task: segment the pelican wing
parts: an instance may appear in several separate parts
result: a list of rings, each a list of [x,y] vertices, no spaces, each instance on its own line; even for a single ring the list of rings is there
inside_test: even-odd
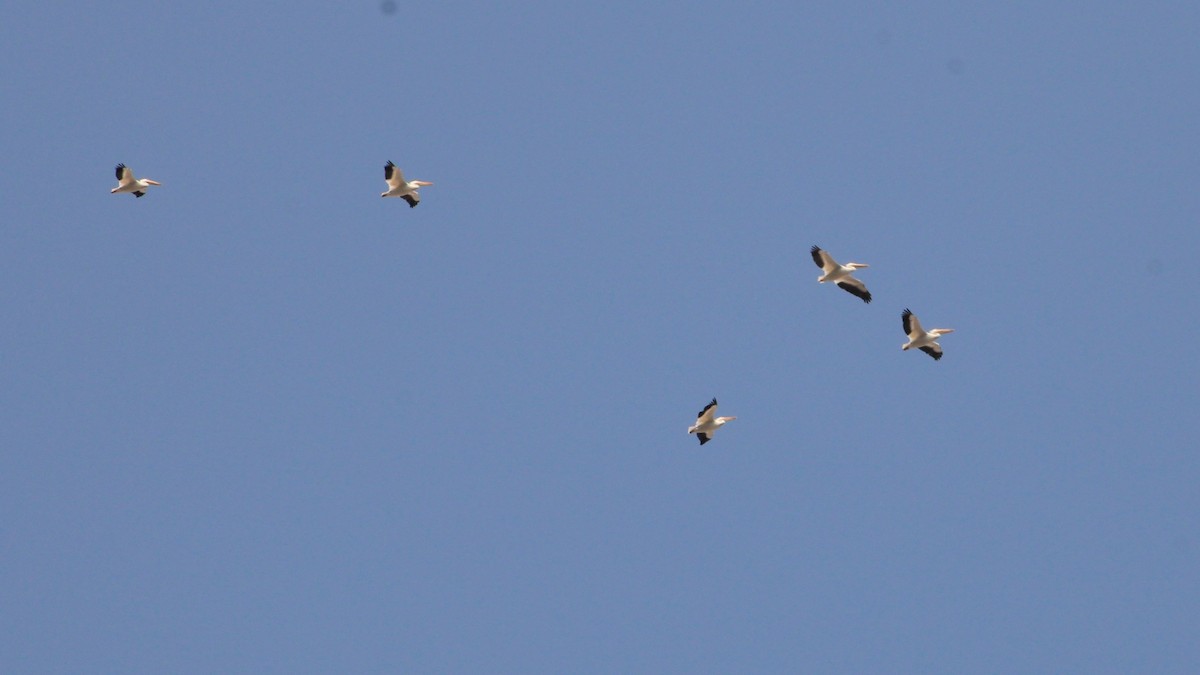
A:
[[[941,359],[943,354],[941,346],[937,343],[932,343],[931,345],[919,347],[920,351],[924,352],[932,357],[935,361]]]
[[[707,424],[711,424],[714,420],[714,416],[716,412],[717,405],[717,401],[714,397],[711,402],[704,407],[698,414],[696,425],[699,426]]]
[[[388,161],[385,167],[385,179],[390,189],[396,189],[406,183],[401,169],[395,165],[392,161]]]
[[[709,441],[710,439],[709,435],[702,433],[698,433],[697,436],[699,440],[700,445],[703,445]]]
[[[115,173],[120,185],[123,186],[130,184],[135,180],[133,173],[124,163],[116,165]]]
[[[420,201],[419,195],[415,190],[401,196],[401,198],[407,202],[411,208],[415,207]]]
[[[814,245],[811,249],[811,254],[815,264],[827,273],[835,269],[838,265],[826,251]]]
[[[923,334],[925,333],[921,326],[917,317],[909,309],[905,309],[902,314],[902,323],[906,334],[911,337]]]
[[[871,293],[867,289],[864,283],[859,279],[852,277],[847,277],[841,281],[837,282],[837,286],[861,299],[866,303],[870,303],[872,299]]]

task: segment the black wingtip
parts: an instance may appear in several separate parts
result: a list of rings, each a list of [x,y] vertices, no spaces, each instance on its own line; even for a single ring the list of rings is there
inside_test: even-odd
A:
[[[861,299],[866,303],[870,304],[872,297],[870,292],[865,290],[861,290],[851,284],[844,282],[837,283],[838,287]]]
[[[134,194],[136,198],[140,198],[144,196],[146,192],[139,191],[137,191],[132,194]]]
[[[118,163],[115,168],[115,173],[117,178],[120,179],[122,171],[127,167],[122,163]]]
[[[709,441],[710,437],[705,434],[701,433],[696,435],[699,439],[700,445],[703,445]]]

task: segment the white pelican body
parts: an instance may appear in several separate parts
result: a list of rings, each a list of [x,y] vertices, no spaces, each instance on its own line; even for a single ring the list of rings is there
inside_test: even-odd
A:
[[[902,312],[902,324],[905,332],[908,336],[908,342],[902,346],[902,350],[908,350],[913,347],[928,354],[935,360],[940,360],[943,354],[941,346],[935,341],[942,335],[954,332],[954,329],[937,328],[926,331],[922,328],[918,319],[908,308]]]
[[[868,265],[853,262],[842,265],[838,263],[825,251],[814,245],[811,250],[812,257],[817,266],[823,270],[823,274],[817,279],[819,283],[831,282],[867,303],[871,302],[872,296],[863,282],[851,276],[856,269],[869,267]]]
[[[433,185],[431,182],[414,180],[415,181],[406,181],[401,171],[391,160],[385,166],[385,179],[389,189],[381,194],[381,197],[399,197],[407,201],[411,208],[416,206],[420,201],[418,187]]]
[[[130,169],[123,164],[117,164],[115,173],[119,182],[117,187],[111,190],[111,194],[124,193],[133,193],[135,197],[139,198],[144,196],[149,186],[158,186],[162,184],[152,179],[136,179]]]
[[[709,441],[714,432],[728,422],[737,419],[735,416],[723,417],[714,417],[717,406],[717,400],[714,398],[711,402],[702,409],[698,415],[696,423],[688,428],[688,434],[696,434],[699,439],[700,445],[702,445]]]

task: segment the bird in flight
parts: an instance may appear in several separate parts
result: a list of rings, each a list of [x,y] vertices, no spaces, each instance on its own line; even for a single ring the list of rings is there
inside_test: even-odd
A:
[[[707,443],[711,438],[715,431],[725,424],[736,419],[736,416],[722,417],[714,417],[718,403],[714,397],[699,413],[695,424],[689,427],[688,433],[697,435],[701,446]]]
[[[908,337],[908,341],[902,346],[902,350],[908,350],[912,348],[916,348],[931,356],[935,360],[941,360],[943,353],[941,345],[937,343],[937,339],[943,335],[954,332],[954,329],[937,328],[926,331],[922,327],[916,315],[906,308],[902,313],[902,322],[903,328]]]
[[[131,171],[124,163],[116,165],[115,171],[119,184],[111,190],[111,194],[124,193],[133,193],[136,198],[144,196],[149,186],[158,186],[162,184],[152,179],[136,179]]]
[[[381,194],[381,197],[399,197],[404,199],[411,207],[415,207],[420,201],[420,196],[418,191],[420,187],[432,185],[431,182],[415,180],[411,181],[406,181],[400,168],[395,165],[392,161],[388,161],[385,166],[385,179],[389,189]]]
[[[837,286],[868,303],[872,301],[872,296],[862,281],[852,276],[855,269],[868,268],[867,264],[856,263],[852,262],[842,265],[838,263],[825,251],[819,247],[814,245],[811,249],[812,257],[817,266],[823,270],[823,274],[818,278],[818,283],[831,282],[836,283]]]

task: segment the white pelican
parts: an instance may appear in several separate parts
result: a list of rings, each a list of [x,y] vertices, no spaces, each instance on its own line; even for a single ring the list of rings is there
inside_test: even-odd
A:
[[[811,254],[814,261],[824,272],[818,279],[819,284],[828,281],[833,282],[842,289],[860,298],[866,303],[870,303],[872,299],[871,293],[867,289],[863,282],[851,275],[856,269],[869,267],[868,265],[853,262],[842,265],[838,263],[825,251],[814,245],[811,250]]]
[[[728,422],[737,419],[735,416],[723,417],[714,417],[717,406],[717,401],[714,397],[711,402],[702,409],[698,415],[696,423],[688,428],[688,434],[696,433],[701,446],[710,440],[713,433],[719,428]]]
[[[908,337],[908,342],[902,346],[902,350],[907,350],[911,348],[917,348],[926,353],[936,360],[940,360],[943,354],[941,346],[935,341],[942,335],[954,332],[954,329],[947,329],[939,328],[926,331],[922,328],[916,315],[906,308],[902,313],[902,322],[904,330]]]
[[[385,166],[385,179],[389,187],[388,191],[382,193],[380,197],[400,197],[407,201],[411,208],[416,206],[420,200],[418,188],[431,185],[431,182],[414,180],[415,181],[405,181],[402,171],[390,160]]]
[[[152,179],[136,179],[130,169],[123,164],[118,164],[115,171],[119,184],[111,190],[111,194],[132,192],[138,198],[144,196],[149,186],[158,186],[162,184]]]

